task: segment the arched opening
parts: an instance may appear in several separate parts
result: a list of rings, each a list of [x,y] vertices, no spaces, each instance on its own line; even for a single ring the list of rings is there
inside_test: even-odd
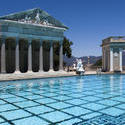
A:
[[[40,46],[40,42],[33,40],[32,43],[32,68],[33,72],[38,72],[39,70],[39,52]]]
[[[19,61],[20,67],[20,71],[23,73],[27,72],[28,68],[28,41],[27,41],[23,39],[22,39],[20,40],[19,41],[19,59],[20,57]]]
[[[54,42],[53,45],[53,60],[54,70],[57,71],[59,70],[59,48],[60,50],[59,46],[59,42]]]
[[[50,63],[50,43],[46,41],[44,41],[43,44],[43,70],[45,71],[49,71]]]
[[[14,39],[8,38],[5,43],[5,48],[6,58],[5,56],[6,60],[6,72],[9,73],[13,73],[15,70],[15,47],[16,43]]]

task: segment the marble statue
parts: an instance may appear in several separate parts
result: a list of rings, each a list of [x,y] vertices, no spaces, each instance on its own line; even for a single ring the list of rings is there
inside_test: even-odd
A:
[[[76,72],[77,74],[82,75],[83,75],[85,71],[83,67],[83,64],[81,59],[77,59],[76,62],[77,60]]]
[[[26,15],[25,19],[24,20],[25,23],[30,23],[31,18]]]
[[[40,14],[38,12],[35,18],[36,19],[35,23],[39,24],[40,22]]]
[[[36,15],[32,20],[31,17],[30,18],[27,14],[24,19],[21,19],[17,21],[19,22],[26,23],[33,24],[33,23],[41,25],[49,26],[53,26],[53,24],[49,23],[47,19],[42,20],[40,19],[40,15],[39,10],[36,14]]]
[[[73,70],[76,71],[76,65],[77,64],[73,63]]]

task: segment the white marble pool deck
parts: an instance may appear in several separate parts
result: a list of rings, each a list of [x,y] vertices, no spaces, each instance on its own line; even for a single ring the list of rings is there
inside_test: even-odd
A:
[[[60,71],[51,71],[49,72],[33,72],[21,73],[17,72],[19,73],[5,74],[0,74],[0,81],[17,80],[26,79],[43,78],[55,77],[70,76],[74,76],[78,75],[74,72],[70,72]],[[96,74],[96,71],[87,71],[86,70],[85,75]]]

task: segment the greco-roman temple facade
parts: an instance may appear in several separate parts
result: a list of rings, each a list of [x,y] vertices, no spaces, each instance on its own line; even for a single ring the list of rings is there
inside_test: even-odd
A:
[[[38,72],[59,70],[63,70],[63,45],[64,31],[67,30],[67,27],[44,11],[36,8],[37,9],[33,9],[22,12],[12,14],[5,16],[0,17],[0,65],[0,69],[1,73],[14,73],[18,72],[22,73],[29,72]],[[58,49],[56,50],[60,51],[58,53],[58,57],[55,53],[55,48],[58,44]],[[54,59],[59,60],[55,63]]]
[[[103,40],[102,43],[102,67],[104,71],[109,71],[111,72],[118,71],[122,72],[123,71],[122,58],[122,53],[124,49],[125,51],[125,37],[120,36],[120,37],[113,36],[115,37],[110,37]]]

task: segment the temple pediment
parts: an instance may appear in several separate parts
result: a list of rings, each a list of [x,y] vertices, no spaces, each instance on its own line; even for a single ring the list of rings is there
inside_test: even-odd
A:
[[[12,14],[0,17],[0,20],[7,20],[20,22],[32,24],[38,24],[50,26],[65,28],[67,29],[67,27],[59,21],[55,19],[55,18],[51,16],[46,12],[38,8],[34,8],[36,9],[33,9],[25,11]]]

